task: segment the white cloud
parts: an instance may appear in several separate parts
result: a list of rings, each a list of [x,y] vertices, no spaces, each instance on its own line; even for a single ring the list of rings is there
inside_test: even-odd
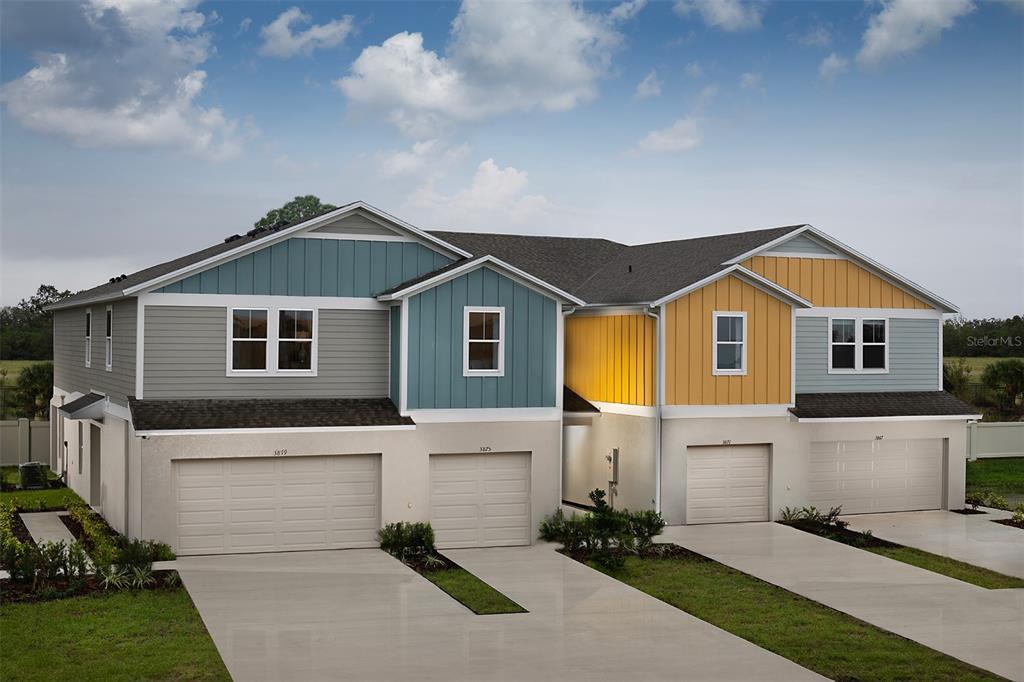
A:
[[[700,79],[703,75],[703,69],[699,63],[695,61],[696,62],[691,62],[686,65],[685,70],[686,75],[694,79]]]
[[[885,0],[882,11],[870,18],[869,26],[863,36],[863,45],[856,59],[862,66],[873,67],[893,58],[907,55],[938,39],[941,32],[952,27],[957,19],[973,11],[975,7],[971,0],[931,0],[927,2],[919,0]]]
[[[663,83],[657,76],[656,72],[653,68],[636,87],[634,97],[638,99],[642,99],[660,95]]]
[[[824,47],[830,45],[833,38],[831,28],[825,24],[816,24],[808,29],[807,32],[791,34],[790,38],[802,46],[807,47]]]
[[[298,55],[310,56],[314,50],[335,47],[343,43],[354,29],[353,16],[347,15],[324,24],[312,25],[301,31],[293,31],[293,27],[305,26],[312,23],[311,15],[304,13],[297,7],[290,7],[269,24],[261,29],[262,44],[259,50],[261,55],[285,59]]]
[[[184,149],[215,160],[237,155],[245,138],[237,121],[228,118],[221,109],[204,107],[195,102],[205,86],[206,72],[198,68],[212,54],[211,37],[204,29],[208,18],[195,10],[196,0],[161,3],[141,3],[128,0],[93,0],[85,5],[63,5],[64,10],[80,12],[82,21],[76,24],[77,35],[64,35],[59,51],[35,52],[36,65],[21,76],[3,85],[0,96],[13,120],[38,133],[59,136],[80,147],[168,147]],[[19,28],[31,32],[31,25]]]
[[[740,80],[740,87],[745,90],[751,90],[763,93],[767,90],[763,87],[763,77],[761,73],[753,72],[742,73]]]
[[[624,22],[633,19],[647,4],[648,0],[625,0],[613,8],[609,13],[609,19],[615,22]]]
[[[681,16],[686,16],[694,12],[698,13],[707,25],[726,31],[735,32],[757,29],[761,28],[765,7],[759,0],[677,0],[674,5],[675,12]]]
[[[349,74],[333,82],[350,100],[365,107],[386,112],[387,118],[406,134],[427,138],[448,122],[476,120],[512,111],[544,110],[563,111],[596,98],[598,81],[607,73],[612,53],[622,39],[605,18],[588,12],[568,0],[540,3],[485,3],[480,0],[465,0],[454,22],[444,55],[424,48],[422,34],[401,32],[376,45],[365,48],[351,66]]]
[[[650,153],[681,153],[693,150],[699,145],[702,139],[697,120],[693,116],[677,120],[670,126],[664,129],[649,132],[636,146],[639,151]]]
[[[821,79],[827,82],[831,82],[838,76],[846,72],[849,66],[849,60],[846,58],[836,53],[832,53],[823,60],[819,66],[819,75]]]
[[[543,218],[553,210],[554,206],[545,196],[538,194],[525,194],[530,181],[528,173],[510,166],[502,168],[490,158],[479,164],[468,187],[448,196],[434,190],[434,182],[428,182],[413,193],[408,205],[418,213],[427,212],[429,223],[455,227],[493,227],[496,222],[500,225],[517,225],[534,222]]]
[[[252,18],[246,17],[239,22],[238,30],[236,35],[240,35],[247,32],[250,29],[253,22]]]
[[[383,177],[390,178],[405,176],[416,176],[426,178],[440,177],[469,154],[470,148],[468,144],[450,147],[436,138],[414,143],[410,149],[379,155],[377,161],[378,170]]]

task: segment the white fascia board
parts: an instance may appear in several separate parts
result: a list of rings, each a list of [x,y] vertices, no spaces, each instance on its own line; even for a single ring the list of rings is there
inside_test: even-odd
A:
[[[583,306],[584,302],[580,299],[550,284],[491,255],[487,255],[469,260],[459,266],[395,292],[378,296],[377,301],[388,301],[404,299],[431,288],[488,264],[492,265],[505,274],[525,285],[568,302]]]
[[[757,405],[671,405],[663,406],[661,411],[663,419],[702,418],[746,418],[769,417],[791,417],[789,410],[794,405],[790,404],[759,404]]]
[[[828,423],[861,422],[891,422],[934,421],[959,421],[980,420],[983,415],[966,415],[936,415],[914,416],[885,416],[861,417],[804,418],[796,417],[796,421],[802,423]]]
[[[814,307],[809,309],[800,309],[795,311],[796,316],[802,318],[807,317],[888,318],[925,319],[940,320],[944,317],[941,311],[933,309],[877,308]]]
[[[159,287],[165,284],[225,262],[284,240],[300,232],[311,230],[361,209],[387,220],[445,251],[464,257],[471,257],[469,253],[386,213],[362,201],[358,201],[280,231],[269,237],[253,241],[155,278],[123,290],[122,295],[127,296]]]
[[[808,233],[829,246],[842,252],[849,258],[860,261],[885,279],[910,293],[926,299],[944,312],[953,314],[959,312],[959,308],[953,304],[850,247],[831,236],[810,225],[805,225],[779,238],[729,260],[724,264],[736,264],[765,251],[802,233]]]
[[[357,426],[258,428],[193,429],[167,430],[140,430],[135,432],[135,436],[146,437],[179,436],[214,435],[262,435],[280,433],[290,434],[299,433],[340,433],[363,432],[398,431],[415,430],[415,425],[384,425],[380,426]]]
[[[562,417],[562,410],[556,407],[532,408],[478,408],[456,409],[415,409],[406,411],[403,416],[411,417],[417,424],[436,423],[495,422],[548,421],[559,421]]]
[[[651,303],[651,307],[661,306],[677,298],[681,297],[729,275],[733,275],[772,296],[797,307],[810,308],[813,304],[789,290],[757,274],[738,264],[733,264],[715,273]]]
[[[250,307],[280,309],[284,308],[307,309],[338,309],[387,310],[388,306],[371,297],[290,296],[242,294],[147,293],[141,297],[147,306],[173,306],[177,305],[207,307]]]

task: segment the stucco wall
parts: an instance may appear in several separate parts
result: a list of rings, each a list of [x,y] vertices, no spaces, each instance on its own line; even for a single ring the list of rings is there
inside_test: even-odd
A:
[[[531,451],[532,528],[559,506],[559,452],[560,422],[550,421],[418,425],[415,430],[338,433],[273,433],[254,435],[153,436],[141,442],[141,536],[174,544],[176,540],[173,491],[173,460],[191,458],[273,456],[276,450],[287,450],[289,456],[381,453],[381,523],[400,521],[428,521],[430,514],[430,478],[429,457],[431,453],[479,453],[483,447],[492,452]]]
[[[947,478],[945,508],[962,508],[965,493],[966,425],[964,421],[898,421],[819,423],[798,423],[785,417],[766,418],[725,419],[721,418],[665,420],[662,431],[662,510],[668,524],[685,523],[686,495],[686,447],[698,445],[747,444],[771,444],[771,472],[769,509],[774,520],[782,507],[808,505],[808,474],[810,466],[810,443],[817,441],[842,440],[869,440],[878,437],[898,439],[947,438]]]
[[[566,425],[563,429],[563,473],[562,500],[579,504],[590,504],[588,494],[595,488],[608,489],[608,463],[606,458],[613,448],[619,448],[619,481],[614,504],[615,508],[642,509],[653,509],[656,471],[655,456],[656,422],[655,418],[612,414],[606,412],[594,417],[590,425]]]

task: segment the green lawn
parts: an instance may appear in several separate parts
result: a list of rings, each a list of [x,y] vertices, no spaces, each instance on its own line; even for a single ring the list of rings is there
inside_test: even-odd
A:
[[[1024,588],[1024,579],[1008,575],[915,548],[905,546],[891,547],[867,547],[862,549],[912,565],[988,589]]]
[[[16,384],[22,370],[30,366],[48,361],[32,360],[0,360],[0,370],[6,369],[8,373],[4,381],[4,385],[9,386]]]
[[[19,490],[8,492],[0,492],[0,503],[8,504],[13,502],[17,508],[33,511],[37,509],[40,500],[43,504],[45,509],[62,509],[72,502],[81,502],[81,498],[69,488],[53,488],[44,490]],[[6,483],[18,484],[19,479],[18,466],[5,466],[0,468],[0,477]],[[50,479],[56,478],[56,474],[50,471]]]
[[[995,492],[1003,495],[1024,493],[1024,456],[1015,458],[985,458],[967,462],[966,469],[966,486],[968,492]]]
[[[120,592],[35,603],[19,603],[0,606],[0,628],[3,632],[3,654],[0,658],[0,679],[10,682],[25,680],[184,680],[230,680],[228,673],[186,591],[180,589],[171,591]]]
[[[997,680],[1002,678],[919,644],[891,633],[714,561],[695,555],[690,558],[643,559],[629,556],[623,569],[609,571],[593,565],[621,581],[712,624],[834,680]]]
[[[525,609],[472,574],[461,568],[422,572],[427,579],[478,615],[525,613]]]

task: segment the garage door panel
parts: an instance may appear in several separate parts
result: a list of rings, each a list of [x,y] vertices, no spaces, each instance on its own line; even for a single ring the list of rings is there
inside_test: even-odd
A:
[[[253,552],[304,549],[334,549],[375,546],[380,514],[379,455],[337,455],[327,456],[272,458],[247,458],[227,460],[182,460],[175,462],[178,541],[179,554]]]
[[[830,446],[820,443],[811,443],[811,462],[809,482],[809,502],[822,509],[842,505],[844,513],[866,513],[941,508],[943,476],[943,441],[939,439],[885,439],[839,442],[839,454],[837,458],[825,453],[830,451]],[[831,470],[831,459],[836,459],[839,465],[836,470]]]
[[[431,520],[438,546],[442,548],[485,546],[503,546],[529,544],[531,536],[530,486],[530,453],[487,453],[473,455],[451,454],[431,454]]]
[[[718,523],[768,520],[768,497],[769,459],[767,446],[759,445],[692,447],[687,449],[687,523]]]

